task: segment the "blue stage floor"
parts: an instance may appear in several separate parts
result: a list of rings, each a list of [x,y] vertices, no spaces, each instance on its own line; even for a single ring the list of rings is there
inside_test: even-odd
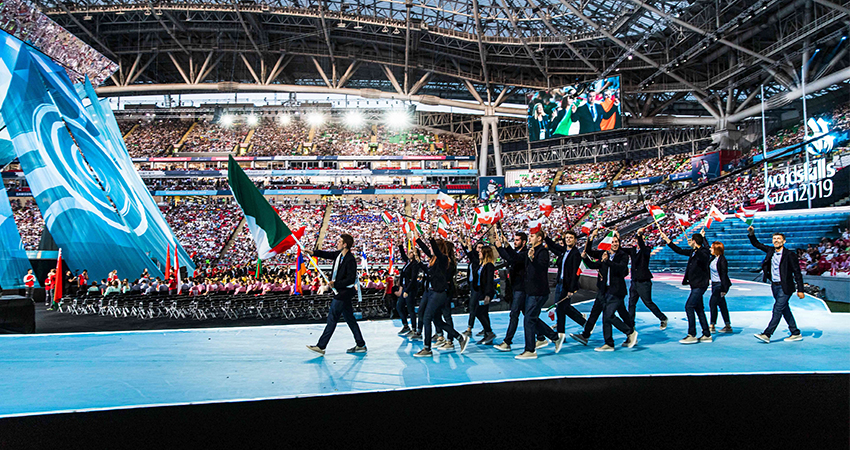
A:
[[[736,280],[728,297],[735,334],[717,334],[713,343],[685,346],[676,342],[686,334],[687,325],[683,307],[688,292],[677,276],[657,275],[652,295],[671,320],[666,331],[659,330],[657,320],[640,304],[638,310],[639,345],[603,354],[592,350],[601,343],[601,319],[587,348],[568,339],[559,355],[551,345],[538,351],[538,360],[518,361],[513,358],[521,350],[522,330],[521,324],[512,353],[501,353],[492,348],[472,344],[462,356],[451,351],[426,360],[410,356],[422,347],[397,336],[399,321],[360,322],[370,352],[364,355],[348,355],[344,349],[354,344],[345,324],[339,326],[324,358],[316,356],[304,347],[315,343],[324,325],[318,324],[262,327],[41,335],[9,335],[0,337],[0,417],[89,410],[301,397],[561,377],[589,377],[779,373],[825,373],[850,372],[850,314],[831,314],[822,302],[814,298],[792,299],[792,310],[805,339],[801,342],[782,342],[788,331],[782,321],[772,344],[762,344],[753,338],[768,322],[773,301],[767,285]],[[491,314],[499,343],[508,322],[508,313]],[[454,316],[458,331],[465,329],[466,316]],[[582,312],[589,312],[590,302],[577,306]],[[568,321],[567,332],[575,332],[578,326]],[[615,330],[615,338],[619,344],[624,337]]]

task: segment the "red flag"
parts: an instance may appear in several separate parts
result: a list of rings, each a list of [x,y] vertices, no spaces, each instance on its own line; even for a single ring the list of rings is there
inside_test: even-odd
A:
[[[174,269],[176,273],[177,283],[177,294],[180,294],[181,290],[181,278],[179,260],[179,256],[177,251],[175,247],[175,267]]]
[[[548,218],[553,211],[553,207],[551,199],[540,199],[539,202],[539,210]]]
[[[54,303],[58,303],[62,296],[62,283],[63,279],[62,270],[62,260],[61,249],[60,247],[58,255],[56,271],[54,278]]]
[[[528,221],[529,230],[529,234],[531,235],[535,234],[539,231],[541,230],[541,224],[539,220]]]
[[[170,245],[168,245],[167,248],[166,264],[165,271],[165,279],[168,280],[171,276],[171,270],[170,249]],[[175,253],[176,255],[176,250]]]

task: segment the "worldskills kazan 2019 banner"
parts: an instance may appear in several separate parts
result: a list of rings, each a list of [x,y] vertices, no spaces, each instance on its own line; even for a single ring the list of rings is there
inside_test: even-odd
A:
[[[618,75],[604,79],[535,92],[528,96],[528,133],[529,141],[535,141],[618,129],[622,128],[622,115],[620,101],[620,79]]]
[[[133,180],[119,165],[116,148],[110,148],[76,93],[63,70],[43,55],[5,33],[0,34],[0,113],[9,133],[17,156],[50,233],[63,250],[63,256],[71,269],[87,269],[93,278],[103,278],[113,269],[132,277],[147,267],[154,276],[161,274],[157,268],[163,266],[167,243],[176,242],[169,228],[157,226],[128,180]],[[181,262],[189,262],[188,256],[181,252]]]

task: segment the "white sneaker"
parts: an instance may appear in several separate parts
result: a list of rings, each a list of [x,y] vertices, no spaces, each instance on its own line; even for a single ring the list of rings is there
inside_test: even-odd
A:
[[[549,345],[549,341],[548,340],[545,340],[541,341],[536,341],[535,347],[536,349],[543,348]]]
[[[525,351],[520,354],[515,356],[515,359],[521,359],[519,360],[530,359],[537,359],[537,355],[536,352],[529,352]]]
[[[708,343],[713,342],[713,340],[711,336],[707,336],[703,335],[697,340],[702,343]]]
[[[795,335],[791,335],[785,338],[784,341],[789,342],[802,341],[803,339],[802,335],[801,334],[797,334]]]
[[[763,334],[754,334],[754,337],[759,340],[765,343],[770,343],[770,337],[767,336]]]
[[[555,342],[555,352],[557,355],[561,349],[566,336],[564,333],[558,333],[558,337],[556,341]]]
[[[700,342],[697,338],[691,335],[687,335],[687,336],[679,341],[679,343],[684,344],[694,344]]]
[[[626,348],[632,348],[636,345],[638,338],[638,332],[634,329],[632,333],[628,336]]]
[[[607,344],[604,345],[596,348],[593,350],[600,352],[610,352],[615,351],[615,348],[614,347]]]
[[[494,347],[494,348],[500,351],[507,352],[511,351],[511,345],[504,342],[495,346]]]

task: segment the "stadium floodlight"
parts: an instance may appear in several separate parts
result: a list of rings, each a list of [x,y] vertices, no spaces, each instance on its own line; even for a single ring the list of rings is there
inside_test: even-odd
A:
[[[321,126],[324,122],[325,118],[324,117],[321,113],[312,113],[308,115],[307,120],[308,124],[309,124],[316,127]]]
[[[230,126],[232,125],[234,121],[234,117],[230,114],[226,114],[221,117],[220,121],[221,125],[226,126]]]
[[[411,121],[410,116],[404,111],[392,111],[387,114],[386,118],[386,122],[388,126],[395,128],[404,128],[410,125]]]
[[[252,127],[257,125],[259,121],[258,117],[256,115],[252,114],[247,117],[246,122],[249,126],[253,126]]]
[[[346,125],[351,128],[356,128],[361,126],[365,123],[365,119],[362,114],[356,111],[351,111],[344,116],[344,120]]]
[[[285,126],[290,124],[292,120],[292,118],[290,115],[286,114],[281,116],[280,116],[279,120],[280,124]]]

